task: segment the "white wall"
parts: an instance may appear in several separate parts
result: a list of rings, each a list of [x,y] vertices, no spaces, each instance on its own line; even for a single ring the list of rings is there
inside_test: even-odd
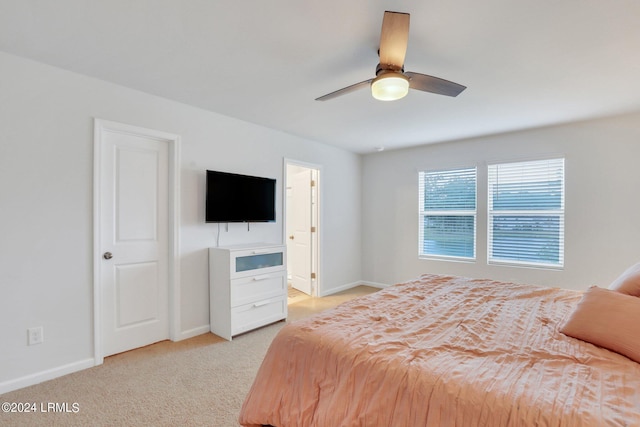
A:
[[[181,225],[180,229],[181,291],[181,322],[179,329],[185,337],[203,330],[209,324],[207,247],[215,245],[217,225],[204,223],[204,170],[214,169],[272,177],[279,181],[277,223],[253,224],[249,233],[243,224],[233,224],[220,237],[220,245],[260,241],[281,242],[283,235],[282,205],[283,157],[323,166],[323,291],[327,293],[361,279],[360,241],[360,198],[361,158],[355,154],[258,126],[6,54],[0,54],[0,251],[0,392],[92,365],[93,357],[92,231],[93,117],[101,118],[181,135]],[[27,346],[27,327],[44,326],[44,344]]]
[[[366,155],[363,160],[363,279],[382,284],[391,284],[410,279],[424,273],[451,274],[579,289],[595,284],[606,286],[628,266],[640,260],[640,198],[638,194],[640,187],[640,113],[617,117],[420,147]],[[562,271],[487,265],[486,162],[539,158],[562,153],[566,159],[565,265]],[[469,263],[418,259],[418,206],[417,175],[419,170],[478,165],[477,262]]]

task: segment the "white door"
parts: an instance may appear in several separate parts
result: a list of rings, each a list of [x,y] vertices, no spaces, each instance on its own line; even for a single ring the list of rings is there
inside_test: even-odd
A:
[[[312,209],[312,170],[305,168],[296,168],[288,177],[291,190],[288,216],[291,222],[288,228],[292,232],[289,236],[288,248],[291,260],[290,269],[292,287],[310,295],[312,294],[311,278],[312,268],[312,247],[311,243]]]
[[[102,258],[100,262],[99,285],[101,293],[101,313],[103,357],[143,346],[169,338],[168,275],[168,142],[143,135],[102,129],[102,142],[100,156],[100,221],[99,228]]]

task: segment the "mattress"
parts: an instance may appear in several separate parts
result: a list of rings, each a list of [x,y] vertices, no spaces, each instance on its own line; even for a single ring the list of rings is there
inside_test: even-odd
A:
[[[552,426],[565,427],[640,426],[640,364],[618,354],[562,334],[558,329],[580,300],[582,292],[553,288],[447,276],[425,275],[420,278],[361,297],[314,316],[286,325],[273,341],[242,407],[238,422],[244,426],[272,425],[278,427],[405,426],[446,427]]]

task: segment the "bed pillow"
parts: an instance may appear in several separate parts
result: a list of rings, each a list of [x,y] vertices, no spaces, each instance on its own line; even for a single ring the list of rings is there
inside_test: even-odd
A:
[[[638,297],[640,297],[640,262],[626,269],[609,287],[609,289],[622,293]]]
[[[606,289],[599,288],[594,286],[588,289],[575,309],[560,329],[563,334],[582,340],[624,355],[640,364],[640,298],[634,297]]]

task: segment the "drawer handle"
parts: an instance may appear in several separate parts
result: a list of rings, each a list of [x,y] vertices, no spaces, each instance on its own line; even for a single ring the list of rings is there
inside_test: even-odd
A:
[[[264,301],[256,303],[253,304],[253,307],[259,307],[264,306],[269,304],[271,302],[268,300],[266,301]]]
[[[268,279],[272,276],[268,275],[263,275],[259,276],[254,276],[252,279],[252,281],[259,281]]]

